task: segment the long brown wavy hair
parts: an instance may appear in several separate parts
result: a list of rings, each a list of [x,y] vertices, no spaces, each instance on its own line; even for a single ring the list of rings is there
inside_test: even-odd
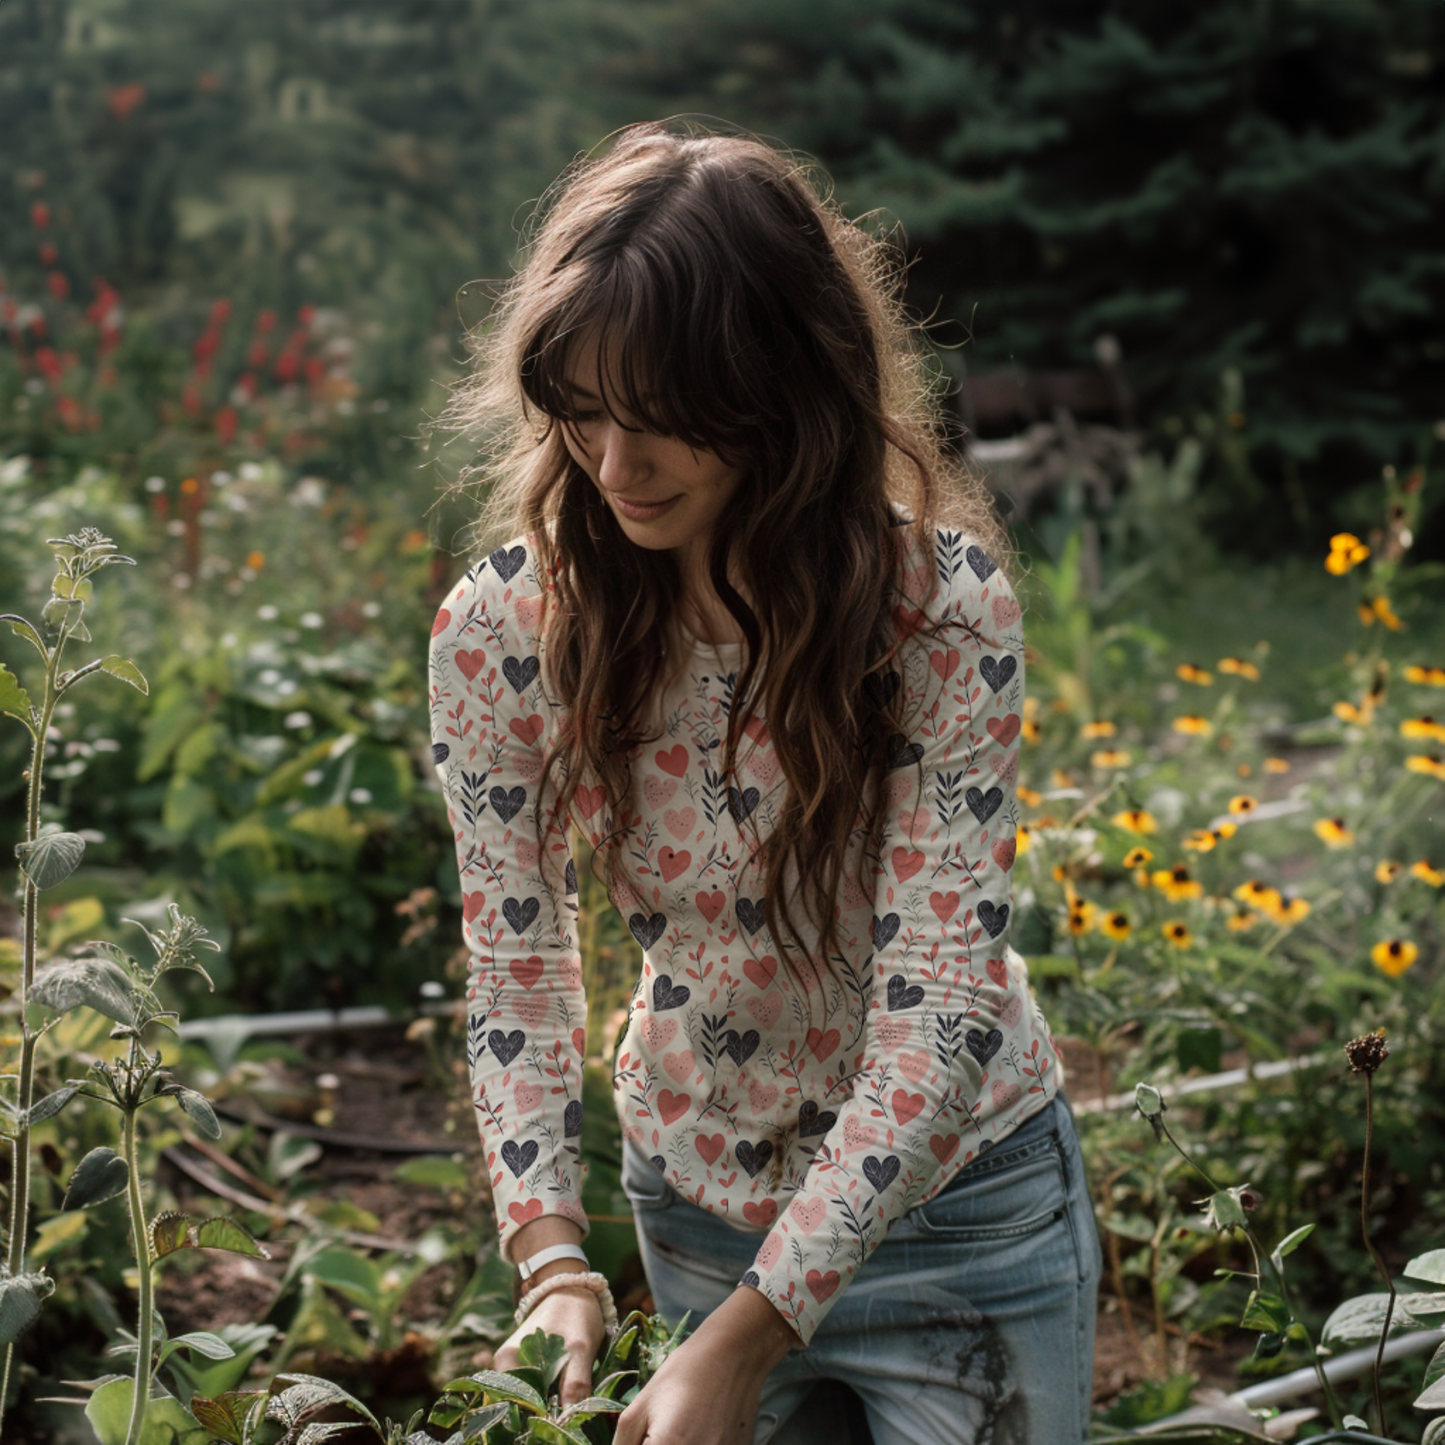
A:
[[[1002,562],[1006,545],[986,490],[948,454],[938,373],[900,301],[904,264],[888,236],[853,225],[816,187],[806,165],[754,138],[649,124],[628,129],[566,173],[542,200],[522,267],[473,341],[478,365],[456,391],[441,423],[473,438],[481,453],[467,480],[489,489],[479,531],[490,543],[527,532],[549,592],[544,619],[544,682],[566,718],[545,766],[559,816],[569,816],[574,791],[591,778],[605,787],[619,841],[633,817],[628,752],[657,735],[651,704],[677,663],[683,578],[673,554],[634,546],[566,446],[564,428],[579,421],[567,375],[579,342],[598,337],[605,404],[625,406],[630,423],[713,452],[743,475],[709,545],[708,578],[746,640],[720,767],[725,783],[734,777],[742,731],[754,713],[764,717],[787,789],[770,836],[757,840],[769,883],[796,877],[798,889],[765,888],[767,924],[780,947],[804,947],[797,909],[816,931],[820,963],[837,951],[837,899],[852,834],[877,829],[876,788],[890,740],[903,730],[901,692],[882,683],[901,641],[893,609],[921,605],[900,590],[901,528],[915,534],[914,568],[934,556],[933,525],[960,527]],[[606,848],[607,881],[616,889],[625,849]]]

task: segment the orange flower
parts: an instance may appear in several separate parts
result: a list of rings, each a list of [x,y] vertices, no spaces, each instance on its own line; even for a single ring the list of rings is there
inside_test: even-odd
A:
[[[1249,909],[1231,910],[1226,920],[1226,925],[1229,930],[1235,932],[1243,932],[1265,921],[1262,915]]]
[[[1408,665],[1403,672],[1406,681],[1416,684],[1445,687],[1445,667],[1414,665]]]
[[[1214,850],[1218,840],[1211,830],[1195,830],[1184,839],[1182,844],[1183,848],[1190,851],[1206,852]]]
[[[1042,795],[1038,792],[1021,784],[1016,788],[1016,794],[1020,802],[1029,807],[1038,807],[1042,800]]]
[[[1445,782],[1445,761],[1438,756],[1431,754],[1420,754],[1407,757],[1405,765],[1408,770],[1414,772],[1434,777]]]
[[[1206,670],[1192,663],[1180,664],[1176,669],[1176,675],[1183,681],[1201,686],[1210,685],[1213,681],[1213,675]]]
[[[1396,631],[1402,630],[1404,625],[1400,618],[1395,614],[1388,599],[1382,595],[1372,599],[1368,605],[1372,614],[1371,621],[1378,619],[1388,630]],[[1361,609],[1362,615],[1364,611],[1363,605]]]
[[[192,477],[186,477],[180,484],[179,489],[182,494],[189,495],[193,495],[199,491],[200,484],[196,478]]]
[[[1330,552],[1325,562],[1326,569],[1334,575],[1344,575],[1369,557],[1371,550],[1354,535],[1346,532],[1337,534],[1330,539]]]
[[[1151,861],[1154,856],[1151,851],[1143,847],[1135,847],[1126,854],[1123,860],[1123,865],[1128,868],[1139,868]]]
[[[1033,829],[1031,825],[1025,823],[1018,826],[1015,837],[1016,847],[1016,855],[1022,855],[1028,851],[1032,845],[1031,841]]]
[[[1242,794],[1232,797],[1228,804],[1228,811],[1235,816],[1247,816],[1256,810],[1258,806],[1258,799],[1249,795]]]
[[[1120,769],[1129,766],[1132,760],[1132,754],[1126,749],[1107,749],[1095,751],[1091,756],[1090,761],[1093,767],[1104,770]]]
[[[1112,822],[1118,827],[1128,832],[1142,835],[1151,834],[1157,831],[1157,820],[1145,809],[1131,808],[1114,815]]]
[[[1193,878],[1182,864],[1176,864],[1171,869],[1154,871],[1150,878],[1152,885],[1164,893],[1170,901],[1181,901],[1199,898],[1203,893],[1202,884]]]
[[[1405,738],[1415,740],[1437,740],[1445,743],[1445,726],[1438,722],[1432,716],[1426,715],[1416,718],[1403,720],[1400,724],[1400,735]]]
[[[1410,872],[1412,876],[1425,882],[1432,887],[1439,888],[1445,885],[1445,871],[1434,867],[1426,860],[1420,860],[1411,865]]]
[[[1259,681],[1260,673],[1256,664],[1248,661],[1233,657],[1227,657],[1219,660],[1217,664],[1218,670],[1222,673],[1235,675],[1251,681]]]
[[[1289,772],[1290,764],[1287,760],[1275,757],[1270,757],[1265,759],[1263,766],[1266,773],[1273,774],[1284,774]]]
[[[1207,737],[1212,733],[1213,729],[1212,723],[1207,719],[1198,715],[1185,715],[1174,719],[1172,725],[1174,731],[1189,736]]]
[[[1081,729],[1080,735],[1083,740],[1097,740],[1115,737],[1118,730],[1112,721],[1100,720],[1084,724]]]
[[[1185,923],[1178,920],[1170,920],[1163,924],[1161,930],[1165,938],[1173,945],[1178,948],[1183,949],[1190,947],[1193,942],[1193,936]]]
[[[1367,697],[1361,705],[1357,706],[1347,701],[1336,702],[1332,708],[1333,714],[1344,722],[1360,726],[1368,726],[1372,719],[1374,707],[1373,702]]]
[[[1375,865],[1374,874],[1375,880],[1383,885],[1387,885],[1395,881],[1400,875],[1403,870],[1402,865],[1392,860],[1381,860]]]
[[[258,550],[253,550],[246,555],[245,566],[254,571],[259,571],[264,567],[266,559],[264,553]]]
[[[1355,840],[1355,836],[1340,817],[1330,819],[1318,819],[1313,826],[1314,833],[1329,847],[1340,848],[1350,846]]]
[[[1379,942],[1371,949],[1371,957],[1376,967],[1391,977],[1398,977],[1410,968],[1417,960],[1419,949],[1412,941],[1393,939]]]
[[[1084,900],[1076,898],[1068,909],[1067,925],[1071,935],[1078,936],[1088,932],[1094,926],[1096,910],[1094,905]]]

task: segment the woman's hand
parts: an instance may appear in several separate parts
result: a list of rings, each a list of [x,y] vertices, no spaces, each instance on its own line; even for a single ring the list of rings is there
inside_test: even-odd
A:
[[[544,1298],[495,1353],[495,1369],[508,1372],[518,1364],[520,1342],[538,1329],[562,1337],[568,1351],[568,1359],[559,1382],[560,1399],[565,1408],[591,1395],[593,1366],[605,1338],[605,1328],[601,1306],[597,1295],[585,1287],[560,1289]]]
[[[757,1290],[744,1286],[739,1288],[670,1356],[619,1419],[614,1445],[751,1445],[762,1386],[768,1374],[798,1343],[797,1336],[770,1302]]]

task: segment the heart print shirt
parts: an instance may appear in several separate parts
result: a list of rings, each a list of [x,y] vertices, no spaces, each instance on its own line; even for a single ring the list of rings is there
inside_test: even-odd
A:
[[[627,818],[611,817],[601,787],[578,786],[572,822],[596,844],[622,826],[628,884],[612,895],[645,957],[613,1075],[623,1130],[679,1195],[759,1238],[754,1267],[743,1277],[785,1315],[804,1343],[896,1218],[941,1191],[962,1167],[1045,1105],[1057,1089],[1057,1057],[1045,1022],[1008,953],[1024,658],[1018,602],[991,558],[959,532],[936,532],[936,557],[921,559],[903,528],[902,590],[894,618],[903,644],[874,687],[903,698],[881,785],[881,832],[870,842],[858,830],[838,903],[840,951],[822,963],[791,949],[786,968],[766,923],[758,837],[766,837],[786,788],[763,718],[748,718],[734,778],[718,776],[742,647],[700,644],[659,701],[657,736],[634,754]],[[468,571],[439,610],[432,635],[430,708],[434,753],[456,842],[469,953],[468,1046],[472,1096],[484,1143],[504,1255],[517,1228],[547,1212],[587,1225],[579,1198],[586,1004],[576,940],[577,890],[567,827],[540,792],[543,761],[561,715],[544,686],[543,581],[525,538],[495,551]]]

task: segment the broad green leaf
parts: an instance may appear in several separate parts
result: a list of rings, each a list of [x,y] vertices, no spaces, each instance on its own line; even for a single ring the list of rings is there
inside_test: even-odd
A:
[[[180,1402],[168,1395],[158,1394],[148,1401],[140,1434],[140,1445],[209,1445],[210,1434]],[[85,1412],[101,1445],[125,1445],[133,1399],[134,1381],[128,1377],[117,1377],[100,1386],[92,1395]]]
[[[338,1244],[325,1247],[305,1262],[302,1273],[339,1292],[357,1304],[364,1306],[374,1304],[381,1290],[381,1268],[368,1257]]]
[[[1445,1414],[1428,1422],[1421,1437],[1420,1445],[1445,1445]]]
[[[1397,1307],[1404,1308],[1413,1318],[1438,1324],[1436,1317],[1445,1315],[1445,1292],[1430,1292],[1405,1294],[1400,1296]]]
[[[1351,1346],[1377,1342],[1384,1324],[1390,1297],[1383,1293],[1373,1293],[1352,1298],[1338,1306],[1328,1318],[1321,1332],[1321,1344],[1333,1346]],[[1397,1299],[1390,1321],[1390,1336],[1421,1331],[1430,1327],[1412,1316]]]
[[[1423,1385],[1428,1387],[1445,1378],[1445,1343],[1441,1343],[1437,1348],[1427,1365],[1423,1378]]]
[[[397,1182],[442,1191],[452,1189],[469,1189],[471,1176],[468,1168],[457,1158],[439,1155],[417,1157],[402,1164],[393,1172]]]
[[[1283,1259],[1294,1252],[1308,1237],[1316,1227],[1313,1222],[1297,1228],[1280,1241],[1270,1257],[1277,1267],[1280,1267]]]
[[[244,1445],[248,1437],[247,1426],[265,1406],[268,1396],[262,1391],[229,1391],[213,1398],[194,1396],[190,1402],[190,1409],[198,1421],[227,1445]]]
[[[270,1259],[270,1252],[263,1246],[242,1226],[231,1219],[216,1217],[203,1220],[195,1230],[196,1247],[220,1249],[262,1259]]]
[[[107,1201],[125,1190],[128,1183],[128,1165],[114,1150],[102,1146],[91,1150],[82,1159],[70,1179],[62,1204],[62,1210],[86,1209]]]
[[[44,660],[48,660],[48,654],[43,640],[39,632],[27,619],[15,614],[0,615],[0,622],[8,623],[13,633],[30,643]]]
[[[518,1346],[518,1359],[522,1366],[535,1368],[540,1372],[544,1387],[541,1393],[551,1395],[553,1386],[564,1370],[568,1357],[567,1347],[561,1336],[550,1334],[538,1328],[524,1338]]]
[[[512,1407],[506,1403],[499,1403],[483,1407],[470,1414],[466,1419],[461,1433],[463,1439],[477,1439],[492,1427],[508,1416]]]
[[[363,1403],[333,1382],[311,1375],[287,1372],[276,1375],[272,1387],[280,1391],[272,1396],[267,1408],[267,1419],[281,1424],[288,1429],[295,1429],[307,1422],[308,1418],[320,1410],[338,1406],[351,1410],[376,1428],[378,1435],[382,1433],[376,1419]]]
[[[30,843],[22,843],[16,846],[16,855],[25,874],[37,889],[43,890],[56,886],[70,876],[81,862],[85,849],[85,841],[78,834],[61,832],[43,835]]]
[[[157,1091],[159,1095],[173,1097],[204,1137],[213,1141],[221,1138],[222,1130],[213,1107],[205,1096],[194,1090],[177,1085],[169,1085]]]
[[[231,1346],[215,1334],[203,1331],[195,1331],[171,1338],[162,1345],[158,1361],[163,1361],[177,1349],[189,1349],[212,1360],[231,1359],[236,1353]]]
[[[603,1396],[589,1396],[563,1412],[560,1419],[564,1424],[575,1420],[579,1423],[598,1414],[620,1414],[626,1407],[623,1403]]]
[[[612,1400],[623,1390],[631,1386],[638,1376],[635,1370],[621,1370],[609,1374],[599,1381],[595,1381],[593,1385],[594,1397]]]
[[[1425,1410],[1445,1410],[1445,1379],[1438,1379],[1424,1390],[1413,1402],[1415,1408]]]
[[[101,661],[100,669],[135,688],[144,695],[149,695],[148,682],[141,671],[134,662],[117,655],[110,655]]]
[[[1408,1278],[1434,1284],[1445,1285],[1445,1249],[1437,1249],[1416,1257],[1408,1262],[1404,1270],[1404,1275]]]
[[[68,1084],[34,1103],[29,1110],[29,1123],[33,1125],[58,1114],[80,1091],[80,1084]]]
[[[524,1438],[529,1442],[537,1442],[537,1445],[589,1445],[587,1437],[555,1421],[543,1418],[531,1421],[528,1434]]]
[[[33,1002],[62,1013],[78,1007],[88,1007],[118,1023],[134,1026],[137,1018],[137,987],[124,970],[109,958],[57,959],[42,969],[36,980],[31,996]]]
[[[13,673],[0,664],[0,711],[16,717],[28,729],[32,728],[31,717],[31,703],[28,693]]]
[[[546,1411],[545,1401],[535,1389],[511,1375],[495,1371],[479,1371],[471,1377],[481,1384],[486,1395],[499,1400],[507,1400],[523,1406],[537,1414],[544,1415]]]
[[[1256,1290],[1250,1295],[1241,1318],[1241,1327],[1282,1335],[1291,1322],[1291,1314],[1283,1299],[1278,1296]]]
[[[54,1282],[47,1275],[38,1272],[13,1275],[0,1266],[0,1345],[8,1345],[22,1334],[38,1317],[44,1300],[55,1290]]]
[[[151,1224],[151,1243],[153,1259],[158,1260],[183,1249],[196,1247],[192,1238],[194,1220],[187,1214],[175,1211],[167,1211],[156,1217]]]

